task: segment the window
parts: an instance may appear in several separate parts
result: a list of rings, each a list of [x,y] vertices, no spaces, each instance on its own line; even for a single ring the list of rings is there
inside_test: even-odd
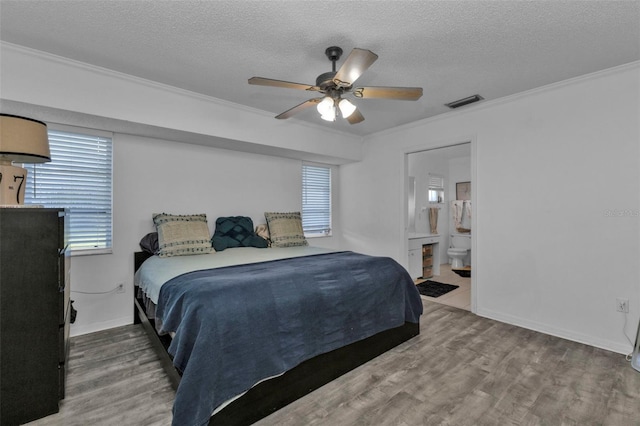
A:
[[[434,175],[429,174],[428,181],[428,201],[431,203],[444,203],[444,179],[442,176]]]
[[[25,202],[50,207],[67,208],[69,217],[69,247],[72,254],[94,254],[102,252],[110,252],[112,244],[112,138],[110,133],[79,129],[66,128],[62,130],[49,128],[48,134],[52,162],[40,164],[25,164],[28,174],[25,192]]]
[[[302,170],[302,225],[306,237],[323,236],[331,236],[331,168],[328,166],[319,166],[303,165]]]

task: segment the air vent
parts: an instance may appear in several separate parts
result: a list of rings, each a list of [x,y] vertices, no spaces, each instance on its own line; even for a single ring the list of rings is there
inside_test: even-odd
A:
[[[468,97],[445,104],[449,108],[453,109],[477,102],[484,99],[483,97],[477,94]]]

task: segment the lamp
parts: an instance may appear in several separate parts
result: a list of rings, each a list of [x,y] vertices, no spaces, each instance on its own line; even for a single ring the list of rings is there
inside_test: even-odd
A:
[[[347,99],[341,99],[339,95],[337,95],[335,100],[330,96],[325,96],[317,105],[317,111],[321,114],[321,118],[327,121],[335,121],[336,115],[337,115],[336,106],[339,108],[343,118],[347,118],[356,110],[356,106]]]
[[[0,205],[19,205],[24,204],[24,185],[26,184],[27,170],[11,163],[42,163],[51,161],[46,124],[40,121],[24,117],[6,114],[0,114]]]
[[[317,108],[318,112],[321,114],[321,118],[327,121],[334,121],[336,116],[335,109],[335,102],[330,96],[326,96],[318,103]]]
[[[348,100],[346,99],[342,99],[339,103],[338,105],[342,114],[343,118],[347,118],[348,117],[356,110],[356,106]]]

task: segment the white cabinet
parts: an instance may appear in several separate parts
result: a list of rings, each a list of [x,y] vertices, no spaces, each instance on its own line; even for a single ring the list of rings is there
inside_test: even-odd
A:
[[[408,271],[411,277],[411,278],[415,279],[422,276],[422,252],[421,248],[419,249],[409,249]]]
[[[439,235],[417,234],[419,235],[409,237],[408,258],[408,272],[413,279],[420,278],[427,274],[426,279],[433,275],[439,275],[440,258],[439,253]]]

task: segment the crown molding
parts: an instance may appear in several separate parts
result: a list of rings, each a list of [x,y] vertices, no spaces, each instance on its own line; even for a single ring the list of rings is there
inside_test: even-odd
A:
[[[227,108],[258,115],[273,118],[274,114],[270,112],[224,100],[211,96],[165,84],[113,70],[64,57],[50,53],[15,44],[4,41],[0,41],[0,48],[10,50],[17,53],[60,64],[77,68],[89,72],[145,86],[156,90],[178,95],[188,97]],[[364,137],[355,135],[335,129],[315,124],[300,120],[295,120],[296,125],[319,131],[330,133],[351,139],[357,142],[364,142]]]
[[[534,95],[551,91],[581,83],[587,81],[636,69],[640,71],[640,61],[635,61],[609,68],[552,83],[521,92],[491,100],[488,100],[467,106],[462,109],[447,112],[431,117],[416,121],[368,135],[368,137],[375,137],[389,135],[401,131],[411,129],[454,117],[476,112],[485,109],[513,102]]]

